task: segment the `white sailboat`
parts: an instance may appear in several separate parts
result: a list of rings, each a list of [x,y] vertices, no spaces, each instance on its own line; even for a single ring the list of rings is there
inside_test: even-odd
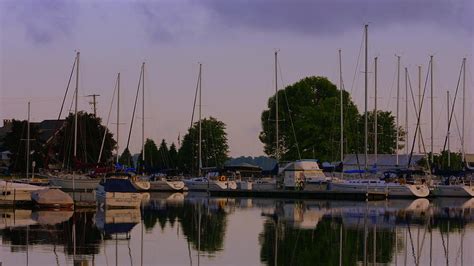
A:
[[[73,191],[79,190],[80,191],[90,191],[95,189],[99,183],[100,179],[96,178],[86,175],[77,173],[74,171],[71,173],[60,173],[56,175],[52,175],[48,178],[51,185],[59,187],[64,190]],[[77,152],[77,143],[78,135],[77,137],[78,119],[77,115],[78,113],[78,100],[79,78],[79,64],[80,52],[77,51],[75,61],[76,76],[75,93],[75,107],[74,114],[75,112],[74,127],[74,152],[73,157],[76,158]]]
[[[231,189],[233,190],[237,189],[237,184],[235,180],[230,180],[226,178],[225,180],[218,178],[221,177],[210,173],[206,176],[202,176],[202,138],[202,129],[201,122],[202,118],[201,113],[202,106],[201,102],[202,82],[202,65],[203,64],[199,63],[198,87],[195,89],[199,90],[199,106],[198,110],[199,114],[199,130],[198,153],[198,158],[199,162],[198,171],[198,177],[182,180],[186,186],[191,191],[196,191],[219,190],[227,190]]]

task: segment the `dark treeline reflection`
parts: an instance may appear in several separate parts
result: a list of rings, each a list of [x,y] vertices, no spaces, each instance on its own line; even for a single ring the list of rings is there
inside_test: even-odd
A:
[[[182,233],[192,245],[194,249],[211,254],[223,249],[227,222],[227,214],[225,208],[225,201],[202,199],[196,200],[184,201],[178,202],[170,201],[151,201],[145,208],[143,216],[146,230],[149,232],[158,224],[163,231],[167,223],[173,229],[178,222]]]
[[[29,226],[11,227],[0,230],[4,244],[6,242],[13,247],[22,245],[25,250],[27,245],[49,245],[64,247],[64,252],[69,255],[73,255],[75,250],[76,255],[87,255],[99,253],[99,245],[101,241],[101,234],[95,225],[94,217],[95,213],[93,212],[51,211],[43,212],[32,212],[32,216],[38,222]],[[73,228],[75,225],[75,244],[76,248],[74,250],[74,243]]]

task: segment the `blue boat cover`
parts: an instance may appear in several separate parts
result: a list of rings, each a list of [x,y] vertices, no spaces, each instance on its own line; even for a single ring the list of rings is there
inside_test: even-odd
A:
[[[107,235],[108,234],[129,233],[137,223],[113,223],[109,224],[105,224],[104,227],[104,231]]]
[[[113,178],[109,178],[104,181],[101,182],[101,185],[104,186],[104,190],[107,192],[137,192],[137,190],[132,184],[130,179]]]

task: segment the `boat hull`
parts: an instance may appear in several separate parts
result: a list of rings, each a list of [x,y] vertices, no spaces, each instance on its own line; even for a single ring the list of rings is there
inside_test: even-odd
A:
[[[173,181],[161,180],[157,180],[155,181],[149,181],[150,185],[150,190],[153,191],[181,191],[185,190],[185,183],[182,181]]]
[[[73,178],[69,176],[67,177],[53,177],[49,178],[49,181],[51,185],[59,187],[63,190],[72,191],[74,190],[79,191],[91,191],[97,188],[98,185],[100,181],[100,179],[96,179],[83,176],[78,177],[73,179]]]
[[[98,203],[100,207],[111,208],[140,208],[143,196],[141,193],[135,192],[106,192],[103,186],[99,185],[96,191],[96,198]]]
[[[395,198],[399,197],[408,198],[423,198],[429,196],[429,188],[425,185],[395,184],[397,183],[379,184],[368,185],[362,183],[358,184],[343,182],[337,183],[335,182],[330,184],[330,191],[341,193],[385,193],[388,197]]]
[[[190,191],[208,191],[206,190],[214,191],[229,190],[233,190],[237,189],[237,183],[234,181],[226,181],[210,180],[209,182],[205,181],[201,181],[185,180],[184,182]]]
[[[458,185],[437,185],[432,192],[434,196],[445,197],[474,197],[474,186]]]

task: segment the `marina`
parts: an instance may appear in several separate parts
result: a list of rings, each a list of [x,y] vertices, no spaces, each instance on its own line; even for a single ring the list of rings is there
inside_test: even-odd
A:
[[[354,265],[365,262],[381,264],[434,265],[438,262],[451,265],[471,265],[474,261],[469,247],[474,244],[473,216],[474,204],[472,199],[429,200],[425,199],[407,200],[360,201],[302,200],[257,198],[238,198],[193,196],[179,193],[155,193],[138,209],[125,209],[57,211],[18,209],[1,209],[0,232],[1,249],[0,256],[4,264],[70,265],[79,263],[89,265],[122,264],[154,265],[157,261],[167,265],[286,265],[294,263],[300,265],[311,265],[316,260],[335,265]],[[332,248],[326,249],[330,242]]]

